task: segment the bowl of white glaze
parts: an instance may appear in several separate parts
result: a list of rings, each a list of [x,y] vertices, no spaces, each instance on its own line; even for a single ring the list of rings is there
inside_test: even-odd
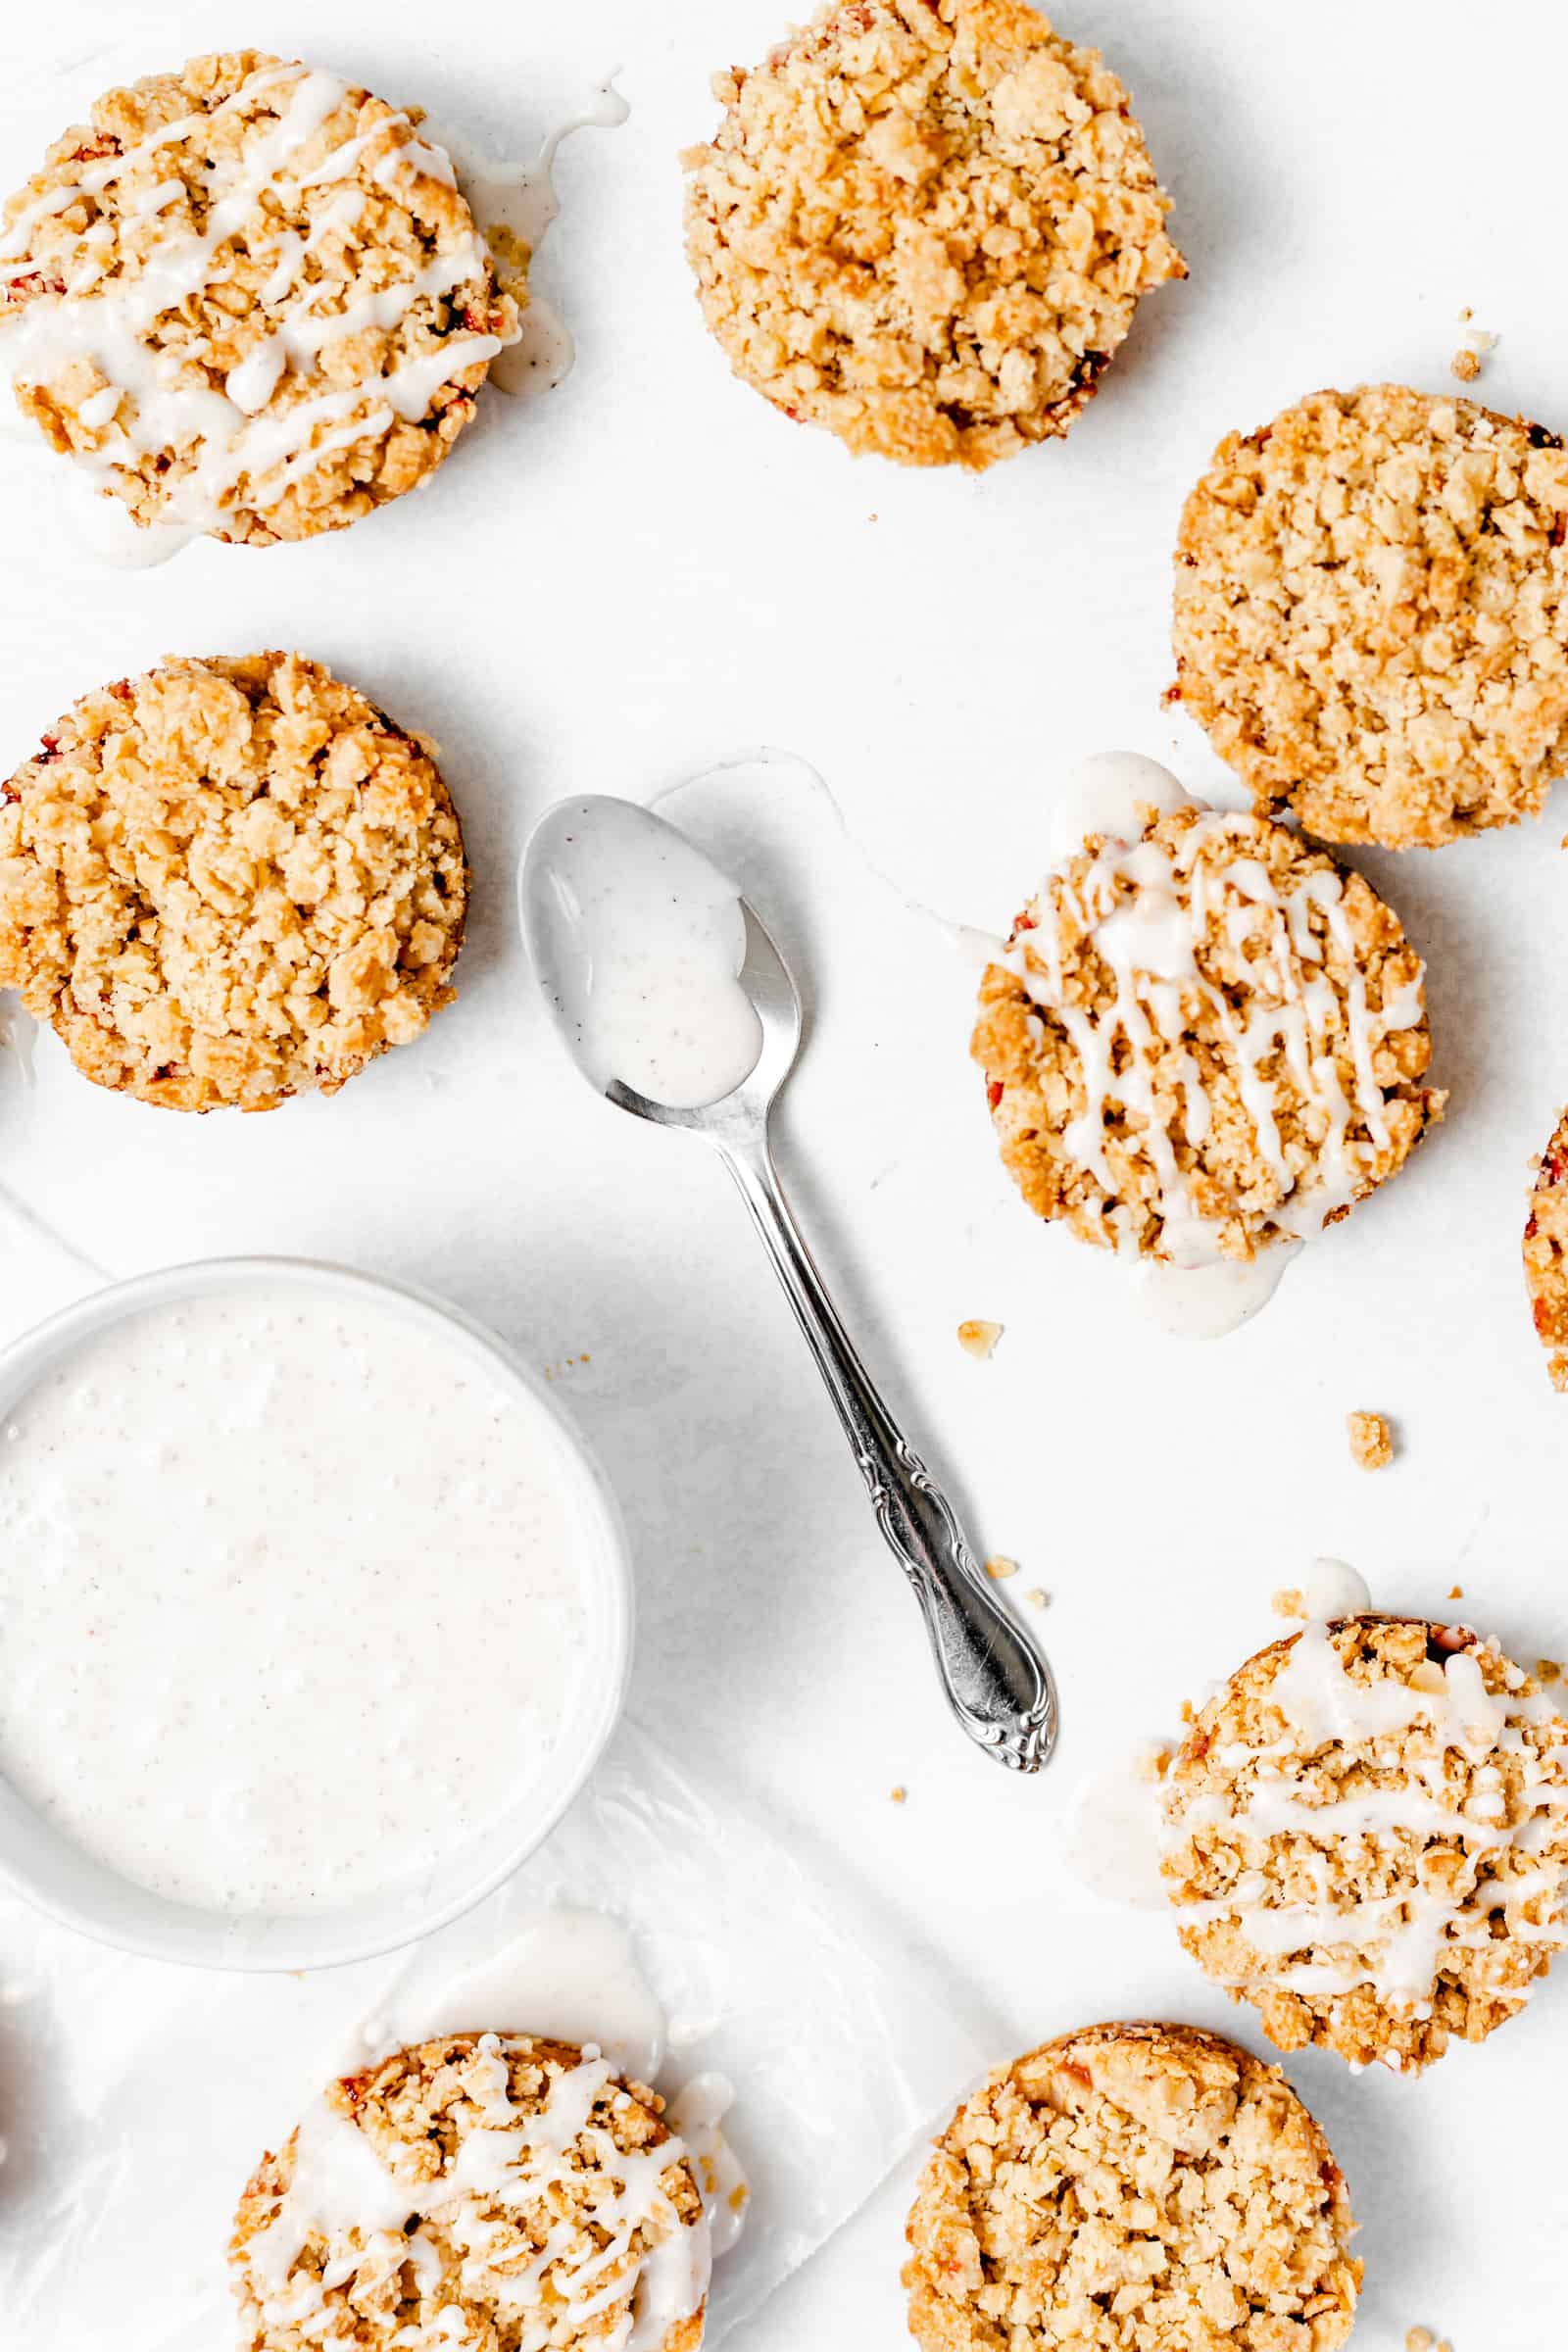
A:
[[[422,1292],[329,1264],[259,1257],[200,1261],[110,1287],[36,1327],[0,1355],[0,1880],[72,1928],[132,1952],[216,1969],[266,1971],[336,1966],[411,1943],[481,1900],[541,1844],[589,1777],[619,1717],[629,1674],[634,1607],[626,1538],[609,1484],[542,1381],[483,1326]]]

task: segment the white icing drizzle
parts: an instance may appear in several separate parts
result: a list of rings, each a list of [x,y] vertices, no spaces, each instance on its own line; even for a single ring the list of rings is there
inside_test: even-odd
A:
[[[1453,1875],[1417,1873],[1394,1892],[1348,1905],[1335,1899],[1324,1858],[1316,1903],[1279,1903],[1262,1869],[1248,1870],[1226,1895],[1181,1905],[1186,1922],[1233,1921],[1258,1956],[1275,1962],[1297,1952],[1314,1955],[1268,1974],[1270,1983],[1306,1995],[1336,1995],[1367,1984],[1392,2008],[1428,2016],[1445,1951],[1485,1948],[1500,1912],[1513,1941],[1545,1954],[1568,1942],[1568,1871],[1560,1863],[1502,1879],[1495,1872],[1502,1856],[1543,1853],[1568,1819],[1568,1729],[1544,1691],[1490,1693],[1474,1647],[1426,1662],[1410,1685],[1388,1677],[1360,1684],[1345,1670],[1325,1619],[1315,1619],[1298,1636],[1266,1697],[1283,1718],[1287,1735],[1269,1746],[1215,1750],[1222,1765],[1255,1768],[1250,1792],[1238,1807],[1218,1793],[1184,1798],[1179,1786],[1167,1787],[1160,1840],[1169,1853],[1194,1832],[1218,1831],[1257,1844],[1282,1836],[1293,1838],[1293,1861],[1310,1866],[1311,1845],[1374,1841],[1399,1834],[1460,1849]],[[1351,1795],[1317,1804],[1301,1793],[1290,1763],[1304,1747],[1351,1750],[1372,1771],[1397,1767],[1406,1778],[1395,1786],[1371,1781]],[[1466,1805],[1456,1804],[1443,1770],[1449,1749],[1464,1757],[1474,1782]],[[1331,1599],[1355,1598],[1359,1580],[1340,1562],[1320,1562]],[[1510,1826],[1500,1758],[1516,1762],[1524,1800],[1521,1819]],[[1430,1736],[1420,1748],[1401,1743],[1400,1735],[1422,1725]],[[1527,1726],[1550,1735],[1539,1750],[1523,1737]]]
[[[743,2231],[751,2192],[745,2172],[721,2128],[734,2102],[734,2087],[726,2076],[715,2072],[691,2077],[669,2105],[668,2119],[686,2148],[698,2180],[709,2219],[712,2257],[716,2261],[731,2251]]]
[[[88,360],[108,383],[80,412],[100,446],[73,453],[90,479],[107,488],[120,468],[147,454],[173,450],[195,461],[172,484],[156,556],[174,553],[185,538],[218,528],[243,483],[248,504],[265,513],[337,449],[393,421],[423,417],[436,391],[463,370],[502,352],[502,338],[472,330],[452,333],[433,351],[356,386],[276,402],[287,375],[308,388],[330,345],[372,328],[392,329],[422,300],[443,295],[490,268],[483,237],[469,231],[416,271],[327,314],[317,309],[319,288],[303,274],[310,254],[352,229],[363,202],[353,190],[328,204],[306,237],[269,224],[266,200],[346,177],[378,140],[388,147],[371,174],[384,187],[415,170],[453,183],[452,166],[397,113],[338,142],[321,162],[299,173],[292,162],[350,96],[350,85],[329,74],[283,66],[253,74],[224,109],[292,84],[273,124],[248,141],[238,166],[210,171],[205,227],[173,222],[161,234],[134,277],[108,276],[109,239],[87,234],[88,258],[63,295],[45,290],[0,325],[0,364],[14,384],[46,383],[74,361]],[[264,298],[284,307],[276,327],[228,373],[223,390],[178,383],[179,364],[153,351],[147,337],[156,320],[222,279],[224,246],[239,233],[270,235],[274,259]],[[54,190],[24,210],[0,239],[0,278],[21,279],[33,272],[27,245],[41,220],[122,178],[153,152],[197,127],[200,118],[165,125],[122,154],[84,163],[70,187]],[[146,191],[134,210],[157,219],[186,194],[182,182],[170,179]]]
[[[630,116],[627,102],[614,87],[612,74],[593,92],[587,103],[546,136],[532,160],[492,161],[467,139],[444,129],[436,134],[456,169],[457,182],[485,237],[494,239],[503,229],[535,252],[561,212],[554,171],[562,144],[580,128],[618,128]],[[488,381],[503,393],[527,399],[557,387],[569,372],[576,357],[573,336],[556,307],[532,289],[517,338],[492,365]]]
[[[1216,1223],[1200,1210],[1156,1097],[1156,1076],[1181,1088],[1183,1141],[1196,1151],[1208,1135],[1213,1110],[1198,1061],[1177,1043],[1191,1026],[1186,1009],[1196,996],[1226,1039],[1258,1152],[1280,1191],[1270,1218],[1284,1237],[1305,1238],[1350,1201],[1391,1139],[1373,1058],[1383,1040],[1420,1020],[1422,971],[1379,1007],[1367,1002],[1337,871],[1322,868],[1282,892],[1253,853],[1253,819],[1227,811],[1203,810],[1175,850],[1155,841],[1106,836],[1080,881],[1058,881],[1073,922],[1089,934],[1115,980],[1115,1003],[1096,1018],[1065,999],[1061,924],[1048,888],[1039,898],[1039,924],[1021,934],[1005,959],[1034,999],[1067,1033],[1078,1058],[1086,1105],[1065,1131],[1066,1147],[1075,1163],[1106,1190],[1105,1220],[1132,1245],[1129,1212],[1116,1204],[1107,1149],[1122,1117],[1134,1122],[1157,1182],[1163,1256],[1184,1269],[1222,1262]],[[1275,1115],[1275,1086],[1264,1065],[1278,1055],[1323,1122],[1318,1180],[1302,1188],[1287,1162]],[[1254,1001],[1244,1018],[1201,967],[1202,945],[1213,918],[1257,944],[1251,970],[1278,1002]],[[1348,966],[1342,1035],[1340,1001],[1310,920],[1315,910]],[[1215,872],[1198,862],[1199,852],[1219,843],[1235,851]],[[1352,1071],[1348,1096],[1341,1082],[1336,1056],[1347,1049]],[[1241,895],[1243,908],[1225,904],[1227,890]]]
[[[321,2294],[368,2267],[375,2277],[408,2262],[417,2280],[432,2278],[439,2256],[416,2225],[440,2216],[466,2196],[500,2196],[545,2208],[569,2185],[574,2205],[586,2195],[595,2230],[606,2241],[597,2247],[576,2219],[557,2222],[527,2268],[488,2275],[482,2231],[468,2230],[464,2269],[484,2277],[522,2322],[518,2352],[542,2352],[563,2323],[578,2328],[626,2299],[630,2264],[636,2264],[628,2325],[612,2339],[617,2352],[659,2352],[673,2327],[697,2313],[708,2291],[712,2252],[709,2220],[685,2225],[662,2186],[662,2176],[690,2152],[676,2135],[646,2151],[624,2154],[592,2113],[613,2080],[610,2064],[589,2044],[579,2065],[555,2078],[543,2107],[530,2114],[508,2096],[508,2068],[499,2035],[482,2035],[472,2070],[483,2121],[463,2139],[455,2163],[434,2181],[406,2181],[383,2164],[362,2130],[323,2098],[311,2107],[299,2128],[293,2178],[273,2221],[251,2240],[248,2258],[270,2322],[307,2316],[320,2309]],[[311,2236],[352,2235],[359,2243],[328,2267],[320,2285],[288,2278]],[[440,2342],[439,2321],[402,2328],[391,2341],[409,2347]],[[595,2172],[573,2172],[567,2157],[578,2147],[595,2161]],[[640,2230],[653,2240],[640,2254],[632,2242]]]

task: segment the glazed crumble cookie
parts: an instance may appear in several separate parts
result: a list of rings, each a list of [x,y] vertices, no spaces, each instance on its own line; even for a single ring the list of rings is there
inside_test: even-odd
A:
[[[418,138],[415,120],[335,76],[250,51],[205,57],[107,95],[51,148],[47,162],[0,215],[0,362],[25,416],[140,522],[257,544],[298,539],[350,523],[428,478],[469,419],[492,358],[518,333],[518,302],[526,302],[526,248],[510,251],[505,285],[442,152]]]
[[[1251,435],[1230,434],[1186,504],[1176,549],[1174,638],[1178,698],[1251,789],[1261,809],[1290,807],[1308,830],[1329,841],[1429,846],[1538,814],[1568,748],[1568,457],[1556,436],[1462,400],[1382,385],[1314,394]]]
[[[299,1091],[334,1092],[386,1048],[414,1039],[446,1002],[465,921],[467,876],[458,820],[432,758],[355,690],[300,656],[269,653],[242,660],[178,660],[82,698],[0,790],[0,986],[18,988],[29,1012],[55,1028],[80,1071],[99,1084],[173,1109],[270,1108]]]
[[[1445,1101],[1422,1083],[1431,1054],[1420,962],[1392,911],[1365,882],[1268,818],[1199,808],[1166,775],[1164,808],[1146,804],[1119,834],[1097,834],[1047,878],[982,980],[972,1051],[983,1071],[1004,1160],[1030,1208],[1095,1245],[1184,1268],[1242,1260],[1319,1230],[1397,1171]]]
[[[1123,2024],[1095,2027],[1054,2041],[1001,2069],[959,2109],[928,2163],[908,2222],[909,2330],[925,2352],[1213,2352],[1221,2344],[1258,2352],[1333,2352],[1349,2336],[1362,2268],[1348,2252],[1353,2226],[1346,2185],[1320,2129],[1279,2073],[1224,2039],[1177,2025]]]
[[[335,2082],[278,2152],[264,2159],[241,2197],[229,2249],[245,2352],[316,2352],[350,2344],[365,2352],[427,2342],[449,2352],[501,2352],[536,2346],[555,2352],[609,2352],[632,2342],[650,2352],[696,2352],[702,2341],[710,2252],[709,2226],[685,2148],[667,2130],[657,2095],[617,2078],[595,2050],[517,2035],[461,2034],[404,2048],[368,2072]]]
[[[1568,1391],[1568,1115],[1565,1111],[1542,1159],[1525,1231],[1523,1250],[1526,1279],[1536,1332],[1547,1353],[1550,1378],[1557,1391]]]
[[[713,83],[726,114],[714,141],[688,154],[687,241],[705,318],[739,375],[792,416],[829,427],[858,455],[871,452],[908,464],[985,466],[1067,429],[1130,329],[1140,296],[1187,271],[1164,227],[1168,209],[1124,87],[1094,51],[1073,46],[1022,0],[851,0],[829,7],[754,71],[732,70]]]
[[[1185,1945],[1209,1976],[1257,2009],[1266,2032],[1281,2048],[1326,2045],[1356,2066],[1378,2061],[1397,2072],[1416,2072],[1442,2055],[1452,2035],[1477,2042],[1518,2012],[1568,1935],[1568,1724],[1526,1673],[1467,1629],[1364,1615],[1307,1628],[1252,1657],[1198,1715],[1162,1785],[1163,1873]]]

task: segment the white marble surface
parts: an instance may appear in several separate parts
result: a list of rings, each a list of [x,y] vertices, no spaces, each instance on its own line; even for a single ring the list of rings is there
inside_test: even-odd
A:
[[[1003,923],[1034,876],[1052,777],[1065,759],[1119,741],[1170,759],[1200,788],[1215,771],[1195,732],[1163,713],[1169,546],[1182,494],[1219,434],[1320,383],[1385,374],[1442,388],[1462,304],[1503,338],[1480,388],[1494,404],[1568,421],[1552,92],[1568,68],[1568,19],[1504,0],[1482,21],[1448,0],[1273,11],[1227,0],[1082,0],[1067,24],[1109,47],[1145,116],[1194,277],[1156,297],[1073,439],[972,482],[856,464],[734,384],[701,330],[679,248],[677,149],[711,125],[707,72],[756,55],[782,26],[772,0],[459,4],[425,19],[368,0],[213,0],[160,9],[69,0],[0,27],[0,182],[16,182],[72,111],[110,79],[230,38],[306,52],[508,147],[529,140],[618,63],[632,122],[566,151],[564,217],[540,267],[579,332],[577,373],[542,406],[493,410],[432,489],[334,542],[263,554],[202,546],[153,574],[92,571],[57,534],[47,465],[5,450],[0,766],[10,765],[79,690],[170,653],[297,642],[440,742],[475,858],[478,902],[457,1008],[335,1101],[191,1123],[94,1093],[44,1040],[33,1092],[0,1071],[0,1183],[113,1273],[220,1250],[315,1251],[421,1280],[484,1314],[559,1376],[635,1521],[643,1610],[635,1704],[693,1767],[763,1793],[775,1822],[814,1831],[952,1967],[956,1997],[1004,2020],[1001,2054],[1096,2014],[1157,2013],[1250,2030],[1184,1960],[1164,1920],[1098,1906],[1059,1875],[1060,1829],[1078,1780],[1270,1635],[1267,1595],[1318,1551],[1351,1556],[1390,1604],[1435,1609],[1458,1581],[1469,1612],[1527,1658],[1568,1651],[1558,1470],[1563,1421],[1532,1342],[1516,1262],[1524,1185],[1568,1085],[1554,1015],[1566,981],[1560,800],[1542,828],[1423,858],[1367,859],[1426,951],[1449,1120],[1396,1188],[1311,1252],[1258,1324],[1198,1351],[1139,1328],[1104,1263],[1035,1228],[1007,1195],[964,1053],[968,974],[863,868],[827,808],[789,766],[707,805],[713,837],[754,836],[760,898],[814,977],[815,1032],[782,1122],[781,1159],[847,1313],[992,1547],[1045,1588],[1067,1726],[1057,1767],[1022,1786],[968,1751],[940,1712],[916,1623],[770,1277],[716,1166],[591,1102],[564,1064],[520,964],[510,877],[530,818],[568,791],[651,792],[761,741],[791,748],[820,767],[857,835],[907,892],[970,922]],[[1365,2223],[1365,2352],[1395,2352],[1417,2321],[1470,2352],[1537,2352],[1561,2311],[1566,1981],[1493,2042],[1407,2085],[1312,2057],[1290,2070],[1328,2126]],[[746,2352],[900,2344],[899,2193],[890,2190],[745,2333]],[[1398,1418],[1403,1457],[1375,1481],[1350,1467],[1343,1414],[1366,1404]],[[3,1268],[14,1317],[38,1309],[69,1278],[19,1226]],[[953,1337],[966,1315],[1006,1324],[994,1361],[973,1363]]]

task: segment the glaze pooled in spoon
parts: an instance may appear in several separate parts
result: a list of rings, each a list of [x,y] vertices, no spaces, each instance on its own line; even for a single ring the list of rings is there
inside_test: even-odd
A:
[[[757,1063],[762,1041],[758,1015],[739,978],[747,956],[746,914],[734,884],[674,827],[636,805],[603,796],[561,804],[541,820],[527,851],[522,886],[539,977],[571,1051],[602,1091],[616,1081],[665,1107],[691,1109],[717,1102],[741,1085]]]

